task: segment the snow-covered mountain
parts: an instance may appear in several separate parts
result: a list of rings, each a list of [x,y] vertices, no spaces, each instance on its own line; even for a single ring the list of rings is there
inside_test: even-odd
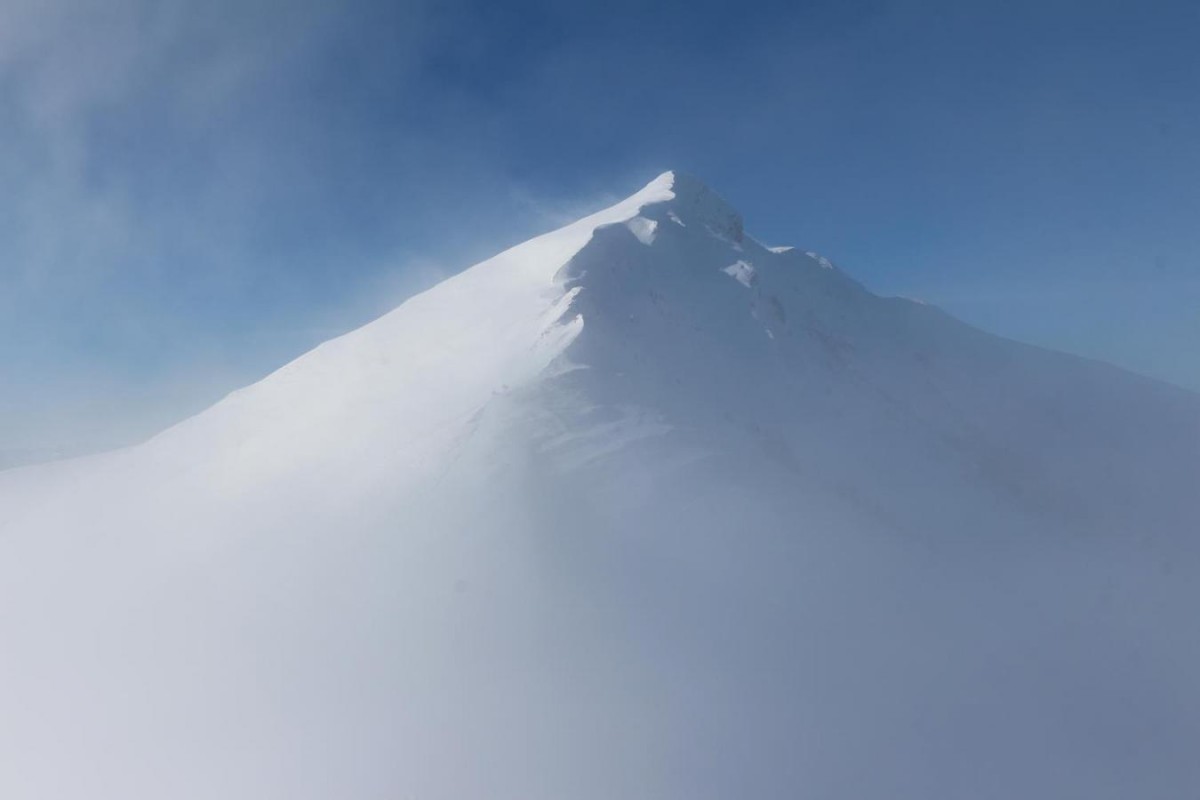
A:
[[[696,180],[668,172],[623,202],[466,270],[369,325],[326,344],[137,448],[0,474],[0,796],[7,798],[884,798],[1182,798],[1200,793],[1200,585],[1200,397],[1104,365],[991,337],[918,302],[874,296],[821,256],[754,242],[734,209]]]

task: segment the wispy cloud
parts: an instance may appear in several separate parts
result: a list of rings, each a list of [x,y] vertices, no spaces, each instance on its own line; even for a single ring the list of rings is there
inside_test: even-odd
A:
[[[349,69],[403,94],[435,37],[432,4],[417,0],[385,6],[361,2],[356,12],[318,0],[192,3],[172,0],[1,0],[0,22],[0,180],[0,380],[9,387],[8,400],[26,409],[64,403],[102,428],[95,407],[121,380],[102,381],[87,361],[106,361],[114,374],[159,372],[155,391],[174,396],[172,369],[137,364],[172,357],[154,347],[154,341],[174,340],[173,355],[182,363],[221,374],[218,383],[247,373],[213,364],[219,337],[198,342],[197,329],[244,324],[254,302],[261,306],[265,326],[316,279],[303,265],[307,247],[355,261],[380,260],[373,241],[348,252],[321,229],[294,235],[313,220],[338,211],[322,197],[355,160],[338,158],[336,99],[313,102],[323,92],[343,92],[347,81],[329,79],[330,70]],[[375,70],[382,48],[354,52],[374,24],[387,29],[387,71]],[[0,444],[7,429],[31,427],[17,410],[0,419]],[[123,393],[131,404],[148,386],[127,380]],[[273,284],[276,307],[260,296]],[[364,108],[351,104],[346,113],[361,114]],[[368,170],[375,154],[358,160]]]

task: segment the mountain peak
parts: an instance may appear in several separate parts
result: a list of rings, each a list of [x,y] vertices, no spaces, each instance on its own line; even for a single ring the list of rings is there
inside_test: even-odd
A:
[[[1189,735],[1200,726],[1194,620],[1200,570],[1200,401],[1107,367],[988,336],[929,308],[874,296],[813,254],[768,249],[741,233],[741,216],[701,181],[672,171],[613,206],[506,250],[416,296],[380,319],[323,345],[151,441],[121,451],[0,474],[0,797],[87,798],[521,797],[531,798],[958,797],[981,785],[1002,797],[1174,798],[1197,795]]]
[[[648,195],[657,198],[651,202],[663,202],[666,217],[672,221],[686,226],[690,223],[698,224],[708,228],[713,233],[736,242],[741,242],[744,237],[744,226],[741,214],[716,192],[695,176],[677,171],[668,171],[659,175],[636,196]]]

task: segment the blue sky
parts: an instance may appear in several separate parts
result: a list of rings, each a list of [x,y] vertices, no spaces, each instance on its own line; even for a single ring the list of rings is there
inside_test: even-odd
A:
[[[1200,6],[1187,2],[1042,2],[544,3],[227,0],[0,0],[0,324],[0,448],[100,446],[145,435],[484,256],[633,191],[666,168],[696,173],[744,212],[750,232],[769,244],[795,244],[824,253],[877,292],[920,297],[994,332],[1103,359],[1200,390]]]

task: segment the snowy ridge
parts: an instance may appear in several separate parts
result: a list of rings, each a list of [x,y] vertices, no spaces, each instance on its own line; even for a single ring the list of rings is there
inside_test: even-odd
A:
[[[1200,564],[1200,398],[1101,364],[996,339],[917,302],[876,296],[818,254],[763,246],[746,233],[740,213],[696,179],[667,172],[623,202],[477,264],[357,331],[332,340],[138,448],[0,474],[0,796],[7,798],[597,798],[920,798],[997,797],[1180,798],[1200,785],[1192,745],[1200,725],[1200,655],[1191,636]]]

